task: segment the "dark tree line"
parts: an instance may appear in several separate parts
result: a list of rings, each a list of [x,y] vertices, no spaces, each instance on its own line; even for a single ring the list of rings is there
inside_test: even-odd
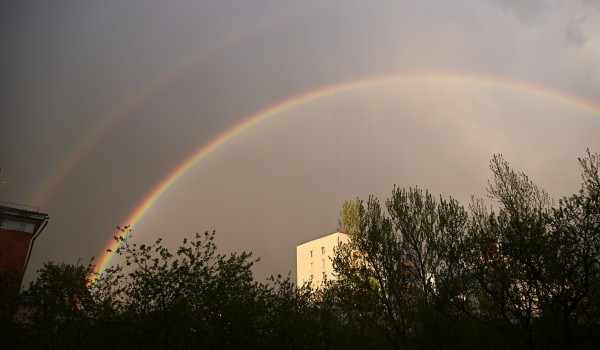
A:
[[[163,246],[160,239],[153,244],[135,244],[124,238],[128,232],[127,226],[122,237],[114,237],[122,243],[116,252],[124,257],[124,264],[109,268],[102,276],[98,276],[93,266],[46,263],[40,271],[39,276],[26,291],[11,302],[16,305],[9,320],[3,324],[0,348],[59,349],[182,349],[285,348],[292,344],[294,348],[327,347],[328,340],[313,328],[321,314],[317,305],[316,293],[310,287],[298,288],[287,278],[271,277],[267,283],[254,282],[251,267],[257,260],[248,253],[232,254],[228,256],[218,254],[213,233],[198,234],[191,240],[186,240],[174,253]]]
[[[343,292],[338,294],[341,315],[348,315],[348,319],[365,321],[395,348],[496,348],[557,349],[595,348],[600,340],[600,157],[588,151],[587,157],[579,159],[583,185],[578,193],[558,201],[558,206],[523,173],[514,171],[501,156],[494,156],[490,165],[493,177],[488,186],[488,194],[495,204],[489,207],[475,198],[467,209],[453,199],[438,198],[418,188],[405,189],[395,188],[383,207],[375,197],[346,206],[339,224],[345,224],[351,235],[351,243],[340,247],[333,263],[341,279],[333,286]],[[362,328],[363,324],[348,322],[351,327]]]
[[[276,276],[263,283],[255,282],[251,269],[257,259],[244,252],[227,256],[218,254],[213,233],[198,234],[174,252],[164,247],[160,240],[146,246],[117,236],[124,265],[110,268],[99,279],[92,265],[45,264],[36,280],[21,294],[3,293],[0,348],[63,349],[99,348],[130,349],[226,349],[238,348],[277,349],[339,348],[458,349],[581,349],[596,348],[600,338],[600,156],[589,153],[579,160],[583,184],[578,192],[555,202],[523,173],[514,171],[500,155],[489,162],[493,176],[487,188],[492,204],[474,198],[467,208],[451,198],[436,197],[421,188],[394,188],[390,197],[382,203],[375,197],[344,203],[339,225],[351,237],[350,243],[337,247],[333,263],[338,278],[319,289],[295,285],[287,278]]]

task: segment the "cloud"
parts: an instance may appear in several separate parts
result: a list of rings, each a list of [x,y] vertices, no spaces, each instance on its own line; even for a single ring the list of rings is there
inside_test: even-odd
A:
[[[587,15],[586,15],[579,19],[575,19],[568,23],[565,32],[565,37],[568,43],[574,45],[581,46],[588,40],[582,29],[582,24],[586,22]]]
[[[503,9],[506,13],[512,15],[517,18],[521,22],[530,24],[539,16],[543,13],[546,7],[542,0],[488,0],[488,2]]]

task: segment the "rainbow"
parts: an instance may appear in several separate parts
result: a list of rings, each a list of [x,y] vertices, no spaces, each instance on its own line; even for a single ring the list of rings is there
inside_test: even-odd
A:
[[[448,73],[421,73],[402,75],[377,77],[346,82],[341,84],[322,87],[277,103],[245,118],[242,122],[227,130],[189,155],[185,160],[165,177],[143,200],[124,221],[131,227],[135,227],[153,206],[172,186],[197,164],[215,151],[242,134],[250,131],[269,119],[310,103],[315,103],[328,97],[341,95],[350,92],[368,88],[400,85],[429,83],[453,85],[465,85],[506,90],[560,103],[593,115],[600,116],[600,105],[595,104],[563,93],[516,81],[490,77]],[[99,262],[98,271],[100,276],[110,264],[116,250],[119,246],[119,242],[113,241],[106,248]]]
[[[304,5],[299,8],[292,9],[258,21],[248,26],[238,28],[229,34],[205,48],[188,55],[175,64],[169,66],[158,74],[144,82],[141,87],[101,118],[101,122],[93,127],[89,132],[83,133],[68,153],[60,159],[46,176],[32,191],[27,202],[37,206],[44,206],[76,166],[100,141],[107,133],[115,127],[117,123],[165,85],[195,65],[208,61],[214,60],[220,54],[240,44],[259,33],[268,31],[290,21],[296,20],[316,9],[318,4],[308,6]]]

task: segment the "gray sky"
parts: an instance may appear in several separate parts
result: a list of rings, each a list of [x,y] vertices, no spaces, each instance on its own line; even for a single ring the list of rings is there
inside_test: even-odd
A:
[[[0,186],[0,200],[39,206],[52,220],[34,247],[28,278],[47,260],[73,262],[101,256],[116,230],[165,177],[199,148],[262,109],[325,87],[374,78],[439,73],[504,80],[577,99],[596,106],[594,112],[517,90],[451,81],[418,81],[388,86],[371,86],[331,95],[277,115],[228,142],[185,174],[133,229],[136,242],[162,237],[172,246],[197,232],[215,229],[222,252],[249,250],[262,259],[255,270],[258,278],[295,270],[295,245],[335,230],[342,200],[373,194],[385,199],[395,184],[402,187],[417,186],[467,202],[471,195],[485,196],[489,158],[498,152],[557,198],[578,191],[579,177],[576,158],[588,148],[600,153],[600,7],[596,0],[558,0],[272,1],[6,1],[0,3],[0,166],[9,183]]]

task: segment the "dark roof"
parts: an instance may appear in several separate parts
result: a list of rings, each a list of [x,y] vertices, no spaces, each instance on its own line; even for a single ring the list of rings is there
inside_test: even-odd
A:
[[[34,223],[35,227],[34,232],[37,232],[40,226],[49,218],[48,214],[39,213],[39,208],[31,206],[24,205],[7,202],[0,202],[0,224],[2,220],[8,218],[14,220]]]

